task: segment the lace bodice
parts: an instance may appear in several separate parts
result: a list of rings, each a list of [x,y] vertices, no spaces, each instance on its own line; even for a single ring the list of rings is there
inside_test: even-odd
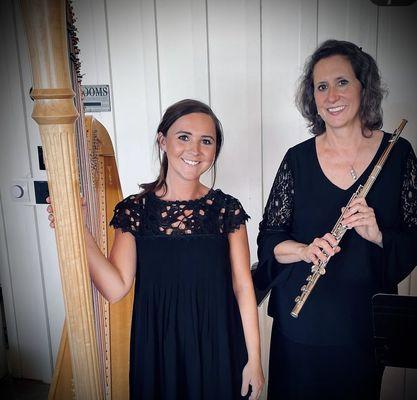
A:
[[[240,202],[232,196],[225,194],[220,190],[210,190],[208,194],[199,199],[184,201],[167,201],[159,199],[154,193],[148,193],[143,196],[139,194],[129,196],[123,200],[116,206],[114,216],[110,223],[116,228],[120,228],[125,232],[130,232],[135,235],[154,235],[175,236],[205,234],[225,234],[230,233],[239,228],[249,217],[244,210]]]

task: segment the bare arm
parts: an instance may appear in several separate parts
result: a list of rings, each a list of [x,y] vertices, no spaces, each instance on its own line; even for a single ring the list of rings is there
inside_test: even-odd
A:
[[[239,229],[234,232],[229,234],[230,256],[232,271],[232,279],[235,296],[237,300],[242,321],[245,339],[248,355],[248,362],[243,371],[242,391],[242,395],[246,394],[250,383],[252,387],[251,399],[258,399],[262,390],[264,383],[264,379],[261,366],[259,326],[256,302],[253,285],[250,272],[250,261],[249,248],[246,227],[242,224]]]
[[[108,260],[101,252],[90,233],[85,228],[85,233],[87,256],[90,274],[95,285],[100,292],[108,301],[112,303],[116,302],[125,296],[129,291],[133,283],[136,271],[136,246],[134,236],[130,233],[125,233],[120,229],[116,229],[115,239]]]
[[[112,303],[116,302],[125,296],[129,291],[133,283],[136,272],[136,246],[134,236],[129,233],[123,233],[121,229],[116,229],[115,234],[115,239],[108,260],[102,253],[91,234],[86,226],[84,226],[84,233],[89,271],[94,284],[100,292],[108,301]],[[50,204],[47,209],[50,226],[55,228],[53,210]],[[50,203],[50,197],[45,200]],[[84,211],[84,201],[82,205]]]

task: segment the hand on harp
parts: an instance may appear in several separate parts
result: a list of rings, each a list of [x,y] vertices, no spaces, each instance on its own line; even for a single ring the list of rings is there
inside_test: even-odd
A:
[[[50,227],[54,229],[55,227],[55,218],[53,208],[51,204],[51,200],[49,196],[45,199],[48,204],[46,210],[48,214],[48,218]],[[82,212],[84,222],[85,224],[86,219],[87,207],[86,200],[84,197],[80,197]]]

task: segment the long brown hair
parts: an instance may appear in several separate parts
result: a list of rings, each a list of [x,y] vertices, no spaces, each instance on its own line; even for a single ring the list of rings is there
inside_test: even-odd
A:
[[[139,193],[141,197],[150,192],[156,192],[162,188],[163,192],[162,196],[166,194],[167,188],[166,178],[168,169],[168,160],[165,152],[161,155],[161,151],[159,147],[158,138],[159,133],[166,137],[169,129],[173,124],[177,120],[181,117],[193,113],[203,113],[211,117],[215,126],[216,136],[216,150],[213,165],[213,186],[216,178],[216,162],[221,150],[223,139],[223,132],[221,124],[219,120],[210,107],[201,101],[190,99],[185,99],[175,103],[167,108],[158,126],[156,134],[156,145],[158,149],[158,155],[160,166],[159,174],[155,181],[148,183],[141,184],[140,187],[143,190]]]

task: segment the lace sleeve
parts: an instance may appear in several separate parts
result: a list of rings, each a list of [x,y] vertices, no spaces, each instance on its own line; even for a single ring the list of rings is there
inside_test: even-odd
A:
[[[266,205],[262,221],[259,226],[259,233],[257,239],[258,249],[257,253],[259,262],[257,268],[253,273],[253,281],[256,288],[256,294],[258,305],[273,286],[278,282],[279,278],[285,276],[285,271],[289,271],[290,264],[279,264],[274,255],[274,247],[283,241],[291,239],[290,232],[290,228],[292,221],[294,198],[294,183],[293,174],[290,163],[290,152],[287,152],[278,170]]]
[[[417,240],[417,159],[410,145],[409,149],[405,157],[404,165],[402,171],[403,175],[401,193],[401,206],[402,214],[399,228],[393,228],[381,227],[383,238],[383,259],[385,283],[389,289],[395,291],[396,285],[409,275],[417,264],[417,250],[416,246]]]
[[[229,198],[224,209],[222,209],[221,212],[224,210],[225,214],[224,221],[224,229],[223,229],[225,233],[231,233],[238,229],[242,225],[251,217],[246,213],[241,204],[236,198],[229,196]]]
[[[291,223],[294,197],[294,184],[292,172],[289,163],[289,156],[287,152],[282,162],[277,173],[267,202],[262,220],[259,227],[260,231],[287,231]]]
[[[136,195],[133,195],[126,198],[117,204],[115,208],[113,217],[109,224],[116,229],[120,229],[124,232],[129,232],[135,234],[138,230],[141,224],[140,207],[140,200],[138,200]]]
[[[411,148],[407,160],[404,178],[402,188],[401,198],[403,214],[403,221],[404,225],[408,228],[417,228],[417,160],[415,154]]]

